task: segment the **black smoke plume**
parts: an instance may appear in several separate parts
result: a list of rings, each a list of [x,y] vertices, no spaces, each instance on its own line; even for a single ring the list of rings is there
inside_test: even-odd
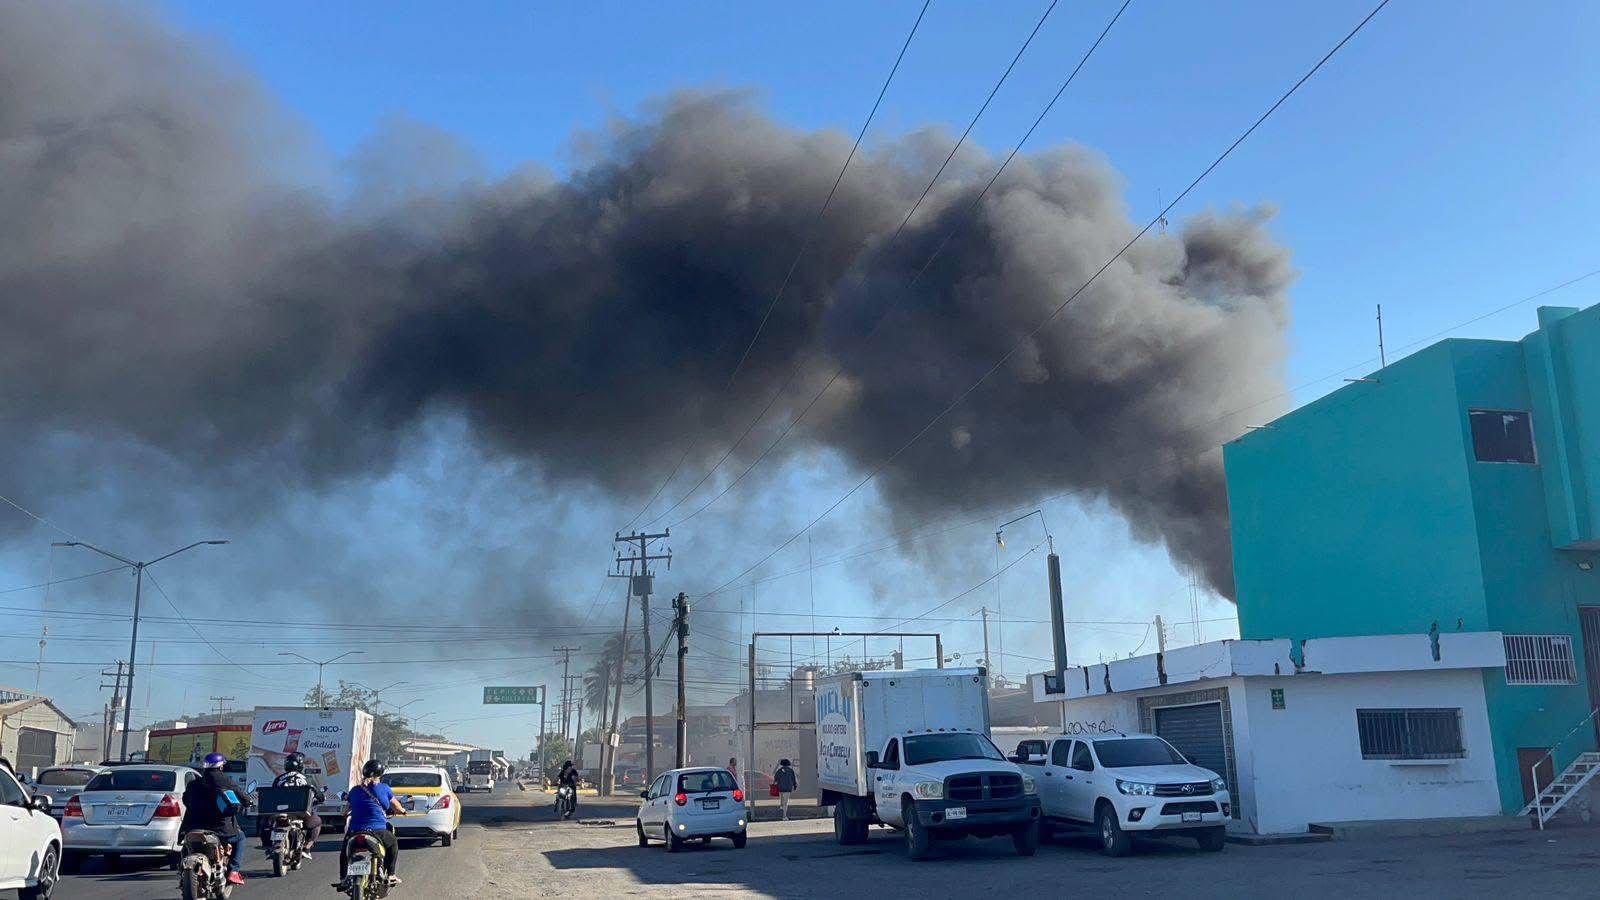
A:
[[[29,465],[32,484],[71,483],[49,471],[49,444],[68,439],[114,452],[159,451],[236,504],[266,472],[273,490],[314,491],[391,468],[406,437],[438,415],[462,416],[491,455],[537,462],[549,478],[638,504],[695,435],[694,448],[658,510],[709,465],[778,386],[794,379],[764,424],[731,459],[730,473],[759,453],[837,366],[844,374],[767,464],[823,449],[865,472],[894,451],[1135,233],[1114,172],[1089,151],[1067,147],[1020,157],[968,218],[969,205],[997,161],[981,150],[964,154],[898,240],[888,239],[951,139],[936,129],[873,145],[854,165],[737,380],[727,384],[849,146],[843,134],[800,132],[769,119],[747,93],[678,93],[574,141],[576,164],[559,177],[531,171],[490,179],[458,163],[448,140],[377,139],[358,156],[358,186],[342,191],[310,138],[247,72],[146,17],[95,2],[0,5],[0,421],[9,437],[8,466]],[[1144,239],[1006,366],[883,473],[880,490],[902,522],[978,504],[1004,505],[1072,489],[1104,498],[1148,538],[1231,594],[1225,493],[1215,446],[1241,429],[1237,410],[1279,393],[1292,268],[1257,210],[1198,215],[1173,233]],[[912,280],[948,234],[954,235],[921,279]]]

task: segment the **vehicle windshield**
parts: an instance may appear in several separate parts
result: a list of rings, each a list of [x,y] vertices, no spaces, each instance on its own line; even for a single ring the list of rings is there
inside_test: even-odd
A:
[[[1187,760],[1165,741],[1158,738],[1128,738],[1124,739],[1094,741],[1094,746],[1102,766],[1109,768],[1187,764]]]
[[[1004,761],[1005,757],[986,736],[968,733],[942,733],[910,736],[904,739],[904,757],[907,764],[914,765],[957,759],[980,759]]]
[[[41,786],[82,786],[88,783],[95,773],[87,770],[71,769],[57,769],[42,771],[35,783]]]
[[[442,786],[442,779],[440,775],[435,773],[413,772],[392,772],[384,775],[381,780],[392,788],[436,788]]]
[[[721,792],[732,792],[737,786],[731,774],[724,770],[684,773],[679,778],[679,791],[687,794]]]
[[[85,786],[84,791],[158,791],[169,792],[174,790],[176,785],[176,775],[173,771],[161,770],[117,769],[94,776]]]
[[[492,774],[493,770],[492,762],[484,761],[473,761],[468,763],[468,773],[478,775]]]

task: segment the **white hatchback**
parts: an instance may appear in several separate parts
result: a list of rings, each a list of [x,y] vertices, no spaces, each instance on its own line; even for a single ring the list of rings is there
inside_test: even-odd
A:
[[[60,826],[49,813],[50,800],[47,796],[30,794],[8,771],[0,767],[0,890],[16,889],[21,900],[43,900],[50,897],[59,879],[62,845]]]
[[[648,789],[641,792],[642,802],[635,820],[639,846],[646,846],[651,839],[663,840],[669,853],[678,851],[686,840],[699,840],[705,843],[716,837],[730,838],[735,848],[745,848],[747,838],[747,819],[743,793],[732,774],[726,768],[697,767],[671,770],[657,777]]]

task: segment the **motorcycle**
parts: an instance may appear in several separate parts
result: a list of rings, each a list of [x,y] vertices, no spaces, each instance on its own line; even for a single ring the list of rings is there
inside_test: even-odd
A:
[[[274,876],[282,877],[286,870],[292,871],[300,868],[306,848],[304,823],[295,817],[280,814],[273,818],[268,831],[264,835],[263,850],[271,861]]]
[[[560,818],[570,818],[574,815],[576,807],[576,795],[574,789],[569,785],[563,784],[558,789],[555,804],[555,811]]]
[[[343,881],[334,886],[341,892],[345,894],[352,900],[376,900],[387,896],[389,887],[384,849],[382,843],[374,836],[363,832],[345,836],[346,875]]]
[[[227,882],[227,871],[231,848],[214,831],[193,830],[184,835],[182,857],[179,869],[180,894],[183,900],[221,900],[230,896],[233,887]]]

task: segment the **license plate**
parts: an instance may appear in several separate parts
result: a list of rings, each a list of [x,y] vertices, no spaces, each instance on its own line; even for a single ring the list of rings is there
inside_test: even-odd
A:
[[[1183,812],[1181,818],[1182,822],[1200,822],[1202,819],[1202,814],[1198,812]]]
[[[350,860],[347,866],[347,874],[354,876],[371,874],[371,864],[370,860],[364,859]]]
[[[946,810],[945,816],[947,820],[954,820],[965,819],[967,816],[967,811],[965,807],[951,807]]]
[[[720,808],[720,798],[716,799],[704,799],[700,800],[700,804],[703,809],[712,810]]]
[[[104,808],[108,819],[115,820],[126,820],[130,818],[132,811],[130,807],[122,806],[109,806]]]
[[[288,831],[273,831],[271,836],[274,843],[284,843],[287,841]]]

